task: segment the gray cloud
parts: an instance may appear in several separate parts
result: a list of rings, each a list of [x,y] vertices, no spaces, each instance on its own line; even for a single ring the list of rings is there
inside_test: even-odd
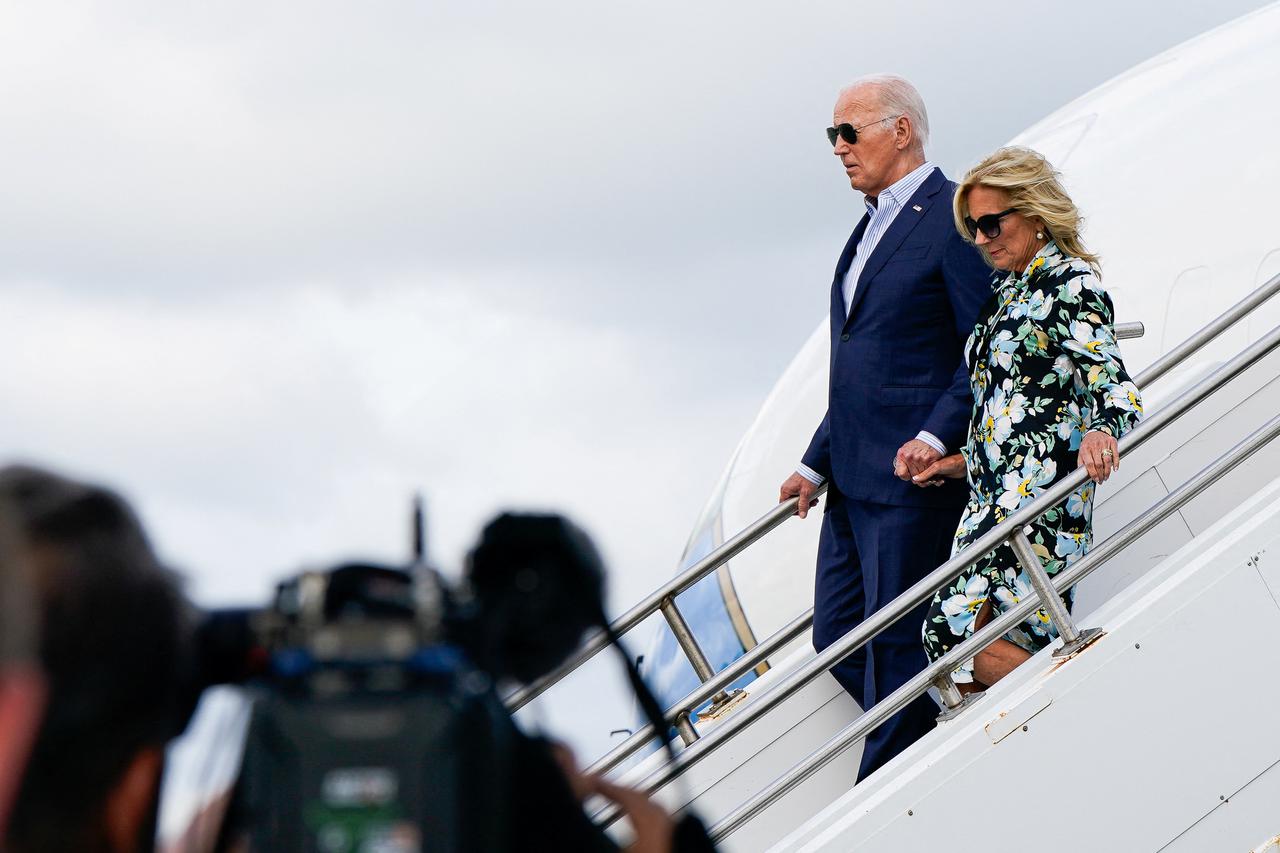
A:
[[[11,165],[0,255],[14,272],[84,287],[106,279],[121,287],[179,290],[295,282],[311,275],[339,276],[358,289],[371,278],[449,270],[468,275],[496,267],[553,269],[566,288],[582,278],[667,267],[718,254],[809,242],[814,232],[857,215],[821,134],[838,84],[869,69],[895,68],[917,80],[935,118],[935,159],[954,171],[1062,103],[1162,47],[1257,3],[1174,8],[1159,26],[1122,4],[1080,4],[1068,15],[1041,1],[996,14],[957,4],[915,3],[867,9],[831,2],[754,11],[729,3],[622,8],[585,4],[379,5],[356,13],[340,2],[295,7],[228,4],[190,15],[144,3],[30,9],[4,33],[6,119],[0,154]]]

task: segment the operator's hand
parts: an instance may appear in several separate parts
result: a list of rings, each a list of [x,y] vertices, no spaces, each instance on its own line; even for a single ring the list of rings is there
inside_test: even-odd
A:
[[[1113,471],[1119,470],[1120,457],[1117,440],[1108,433],[1095,430],[1087,433],[1082,440],[1078,456],[1078,465],[1086,468],[1090,477],[1096,483],[1105,482]]]
[[[558,741],[548,740],[547,745],[550,753],[568,782],[572,791],[579,802],[584,802],[595,790],[592,777],[585,774],[579,769],[576,757],[571,749],[566,745]]]
[[[785,501],[793,497],[799,496],[797,515],[801,518],[805,518],[810,507],[817,505],[817,500],[811,496],[817,488],[812,482],[797,472],[792,474],[780,487],[779,502]]]
[[[942,456],[937,450],[919,439],[912,439],[904,444],[898,451],[893,462],[894,472],[900,479],[909,482]]]
[[[599,776],[591,777],[595,793],[615,803],[627,817],[632,827],[634,838],[632,842],[625,850],[629,853],[667,853],[671,850],[675,824],[665,809],[651,801],[649,797],[640,791],[617,785]]]
[[[964,458],[961,454],[957,453],[940,458],[911,479],[919,487],[941,486],[945,479],[959,479],[964,477],[966,473]]]

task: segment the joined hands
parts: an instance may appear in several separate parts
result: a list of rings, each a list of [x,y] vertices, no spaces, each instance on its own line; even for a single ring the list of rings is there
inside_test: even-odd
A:
[[[939,458],[918,474],[910,478],[910,482],[920,487],[941,486],[946,479],[960,479],[964,477],[966,472],[964,459],[961,454],[958,453]]]

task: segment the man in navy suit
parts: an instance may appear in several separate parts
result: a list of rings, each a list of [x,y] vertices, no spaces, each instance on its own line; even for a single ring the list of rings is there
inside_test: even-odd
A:
[[[973,401],[961,352],[981,307],[991,295],[991,272],[975,249],[960,238],[951,219],[954,184],[924,158],[929,127],[923,101],[910,82],[887,74],[863,78],[840,92],[828,134],[853,188],[864,193],[867,210],[841,253],[832,285],[829,406],[796,472],[781,485],[780,501],[798,495],[800,517],[806,516],[816,486],[829,481],[817,562],[813,632],[814,648],[825,649],[947,559],[966,493],[963,480],[922,487],[910,481],[933,461],[963,446]],[[923,669],[927,661],[919,638],[927,601],[830,670],[863,709],[870,708]],[[858,780],[863,779],[933,728],[938,707],[924,695],[876,729],[866,740]]]

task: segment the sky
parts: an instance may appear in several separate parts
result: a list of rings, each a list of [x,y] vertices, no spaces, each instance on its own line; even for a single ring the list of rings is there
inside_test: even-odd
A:
[[[1085,0],[1074,3],[776,3],[422,2],[0,3],[0,400],[0,455],[107,482],[135,501],[162,555],[187,575],[190,593],[204,605],[261,603],[281,576],[355,556],[396,561],[408,556],[410,497],[426,496],[431,558],[454,574],[484,521],[503,508],[563,510],[596,536],[612,572],[610,607],[617,613],[671,575],[700,508],[773,383],[824,315],[833,262],[862,209],[824,135],[837,89],[860,74],[890,70],[914,80],[929,106],[932,160],[953,176],[1046,114],[1159,51],[1262,5],[1256,0],[1148,4]]]

